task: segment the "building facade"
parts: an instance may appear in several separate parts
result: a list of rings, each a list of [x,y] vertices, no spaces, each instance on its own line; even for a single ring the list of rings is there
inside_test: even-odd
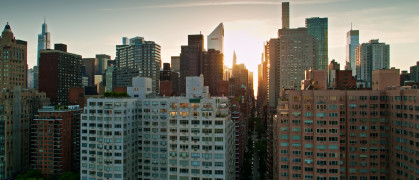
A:
[[[35,117],[31,126],[31,168],[40,170],[45,177],[51,178],[60,176],[65,172],[71,171],[78,172],[80,167],[80,112],[83,110],[77,105],[75,106],[65,106],[57,108],[53,106],[45,106],[38,110],[38,114]]]
[[[226,97],[209,97],[207,88],[203,87],[203,77],[188,78],[187,93],[186,97],[146,98],[90,98],[82,115],[81,156],[81,179],[98,178],[129,179],[218,179],[234,179],[234,138],[233,133],[234,126],[230,116],[229,102]]]
[[[2,34],[0,38],[0,89],[5,88],[11,89],[15,86],[19,86],[26,89],[28,80],[27,77],[27,73],[28,69],[27,64],[27,41],[17,40],[14,35],[9,24],[7,23]]]
[[[0,149],[0,179],[8,179],[16,177],[17,174],[22,174],[29,170],[31,161],[30,154],[30,130],[31,122],[37,112],[38,108],[49,104],[49,99],[47,98],[45,93],[40,93],[33,89],[23,89],[16,85],[13,89],[7,89],[5,88],[0,90],[0,144],[3,146]]]
[[[47,97],[51,98],[51,103],[55,104],[60,104],[64,105],[68,104],[69,90],[72,87],[82,87],[82,77],[81,73],[82,62],[82,58],[80,55],[69,53],[67,51],[67,46],[64,44],[55,44],[54,50],[49,49],[40,51],[39,78],[39,92],[46,92]]]
[[[419,124],[414,120],[419,118],[419,109],[416,100],[419,94],[419,90],[404,86],[373,90],[344,91],[340,90],[320,90],[316,91],[296,90],[285,91],[278,105],[278,113],[274,119],[274,179],[294,179],[298,178],[311,179],[418,179],[419,166],[415,163],[419,157],[413,154],[417,151],[415,135],[418,131]],[[398,84],[395,80],[392,84]]]
[[[417,60],[416,65],[410,67],[410,73],[411,81],[418,82],[419,82],[419,60],[418,62]]]

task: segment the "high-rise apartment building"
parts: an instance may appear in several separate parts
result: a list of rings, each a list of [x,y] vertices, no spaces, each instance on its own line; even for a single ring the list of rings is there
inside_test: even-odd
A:
[[[207,48],[208,50],[212,49],[217,50],[222,54],[224,54],[224,28],[223,23],[220,23],[211,33],[211,34],[207,36]]]
[[[209,51],[205,51],[203,55],[202,69],[202,73],[204,76],[204,85],[209,87],[209,93],[214,96],[217,94],[217,82],[222,80],[223,78],[223,55],[219,50],[209,49],[207,50]]]
[[[180,64],[180,93],[185,95],[186,91],[186,77],[189,76],[199,76],[202,72],[202,61],[204,49],[204,37],[201,33],[197,35],[188,35],[188,45],[182,46],[181,45]]]
[[[38,110],[38,113],[33,120],[31,127],[31,168],[40,170],[45,177],[52,178],[61,176],[65,172],[71,171],[75,172],[79,172],[80,164],[80,112],[83,110],[77,105],[75,106],[45,106]]]
[[[230,117],[228,99],[224,97],[209,97],[207,88],[203,87],[203,76],[198,77],[188,77],[186,97],[152,98],[90,98],[82,115],[81,154],[81,179],[96,178],[131,179],[234,179],[234,149],[233,123]]]
[[[14,35],[9,24],[7,23],[4,29],[0,38],[0,50],[1,48],[0,57],[0,89],[5,88],[11,89],[15,86],[19,86],[25,88],[27,87],[27,41],[17,40]]]
[[[42,25],[42,29],[41,34],[38,34],[38,40],[37,59],[37,63],[35,67],[34,65],[34,89],[38,89],[39,77],[39,66],[40,50],[47,49],[51,49],[51,39],[50,32],[48,32],[47,26],[45,18],[44,17],[44,22]]]
[[[308,31],[308,33],[318,40],[318,52],[317,69],[320,70],[327,70],[328,68],[328,18],[324,18],[315,17],[311,18],[307,18],[306,21],[306,27]]]
[[[349,67],[347,64],[345,67],[346,70],[352,70],[352,76],[353,76],[357,75],[356,68],[356,49],[359,45],[359,30],[352,30],[352,27],[351,30],[347,32],[346,39],[347,37],[346,52],[346,63],[349,63]]]
[[[0,179],[9,179],[14,178],[18,174],[24,173],[30,169],[30,164],[31,160],[30,155],[30,128],[31,122],[38,109],[43,106],[49,104],[49,99],[47,98],[45,93],[41,93],[33,89],[24,89],[18,86],[16,86],[11,89],[7,89],[5,88],[0,90],[0,144],[3,146],[0,149]]]
[[[136,76],[147,77],[152,78],[153,82],[153,88],[152,90],[156,95],[159,94],[159,85],[160,73],[161,61],[160,46],[153,41],[145,41],[143,37],[137,37],[129,39],[129,45],[116,45],[116,70],[113,72],[116,74],[116,78],[114,87],[126,87],[131,86],[131,79]]]
[[[278,29],[278,38],[269,40],[269,103],[271,107],[276,107],[278,101],[277,100],[282,89],[301,89],[301,82],[304,78],[304,72],[310,68],[317,69],[318,51],[318,40],[308,33],[307,28],[299,28],[295,29]]]
[[[411,81],[418,82],[419,82],[419,60],[418,62],[417,60],[416,65],[410,67],[410,74],[411,78],[410,76]]]
[[[380,69],[390,69],[390,46],[384,43],[380,43],[378,39],[374,39],[376,40],[371,40],[367,43],[362,44],[356,48],[356,70],[357,80],[365,83],[367,88],[372,88],[372,71]]]
[[[51,103],[55,104],[60,104],[64,105],[68,104],[69,89],[73,87],[82,87],[82,77],[81,73],[82,61],[82,57],[83,56],[67,52],[67,45],[63,44],[55,44],[54,50],[48,49],[40,51],[39,78],[39,92],[46,92],[47,97],[51,98]]]
[[[89,98],[81,116],[80,167],[80,175],[81,179],[88,179],[92,178],[101,179],[122,179],[131,180],[138,179],[139,157],[138,150],[142,146],[138,146],[138,137],[140,136],[138,127],[141,122],[139,117],[138,104],[136,99],[126,98],[106,98],[101,99],[97,98]]]
[[[310,179],[414,179],[419,177],[416,172],[419,168],[415,163],[418,158],[414,155],[417,150],[415,134],[419,133],[416,121],[419,117],[419,109],[416,100],[419,95],[419,90],[408,86],[396,87],[400,82],[397,78],[390,78],[399,72],[395,69],[374,71],[374,79],[378,81],[376,90],[285,90],[281,96],[274,122],[274,179],[295,179],[299,178]]]

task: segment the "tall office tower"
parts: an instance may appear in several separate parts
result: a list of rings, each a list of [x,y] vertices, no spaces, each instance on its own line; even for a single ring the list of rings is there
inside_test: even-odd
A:
[[[179,73],[180,71],[180,56],[171,56],[171,68],[173,72],[175,72]]]
[[[356,68],[356,49],[359,45],[359,30],[352,30],[352,27],[351,30],[347,32],[347,36],[346,53],[346,62],[350,64],[350,66],[348,66],[345,67],[346,70],[352,70],[352,76],[356,76],[357,75]],[[350,69],[348,68],[350,67]]]
[[[340,64],[338,63],[333,59],[330,63],[329,65],[328,72],[328,87],[335,88],[336,86],[336,73],[339,69],[340,71]]]
[[[216,95],[217,91],[217,83],[223,79],[223,55],[219,50],[209,49],[207,50],[209,51],[205,51],[203,55],[202,72],[204,76],[204,85],[209,87],[209,93],[214,96]]]
[[[224,54],[224,28],[223,23],[220,23],[212,32],[211,34],[207,36],[207,47],[208,51],[210,49],[218,50],[221,54]]]
[[[54,50],[49,49],[40,51],[39,78],[39,91],[46,92],[47,97],[51,98],[51,103],[56,104],[60,104],[64,105],[68,104],[69,93],[69,89],[73,87],[82,87],[82,77],[81,73],[82,61],[82,56],[74,54],[67,52],[67,45],[63,44],[55,44]]]
[[[417,60],[416,65],[410,67],[410,69],[411,81],[418,82],[419,82],[419,60],[418,62]]]
[[[290,15],[289,15],[290,13],[289,2],[282,2],[282,29],[289,29],[290,27]]]
[[[6,88],[11,89],[15,86],[19,86],[25,88],[27,87],[27,41],[18,40],[15,38],[13,33],[9,24],[7,23],[2,34],[0,38],[0,49],[2,50],[0,58],[0,89]]]
[[[27,75],[27,80],[28,78],[27,84],[28,88],[32,88],[33,90],[34,86],[34,69],[30,68],[29,70],[28,68]]]
[[[276,107],[281,90],[286,89],[301,89],[301,82],[304,78],[304,72],[310,68],[317,69],[318,53],[318,40],[308,33],[307,28],[298,28],[296,29],[278,29],[278,39],[271,39],[269,42],[269,69],[269,105],[272,107]]]
[[[364,43],[359,46],[356,50],[356,70],[357,80],[364,82],[367,88],[372,88],[372,71],[380,69],[390,69],[390,46],[384,43],[380,43],[378,39],[374,40],[370,40],[369,43]]]
[[[84,73],[87,78],[88,78],[88,86],[94,86],[94,78],[96,73],[97,75],[98,69],[98,59],[96,58],[83,58],[82,60],[82,64],[84,68]]]
[[[308,31],[308,33],[318,40],[318,55],[317,66],[317,70],[327,70],[328,68],[328,18],[324,18],[315,17],[311,18],[307,18],[306,21],[306,27]]]
[[[137,139],[140,135],[138,129],[141,125],[138,110],[142,108],[137,108],[137,100],[129,98],[89,98],[81,116],[80,165],[80,175],[81,179],[88,179],[92,178],[101,179],[128,179],[132,180],[137,179],[139,165],[145,166],[142,162],[138,165],[138,149],[143,148],[138,143]]]
[[[97,61],[98,59],[98,63],[97,67],[98,67],[96,75],[103,75],[105,74],[108,67],[108,61],[111,60],[111,56],[104,54],[97,54],[96,57]]]
[[[17,174],[22,174],[30,169],[30,136],[30,125],[33,118],[37,111],[41,106],[49,104],[49,99],[47,98],[45,93],[41,93],[33,89],[26,89],[16,86],[12,89],[0,89],[0,143],[2,146],[0,149],[0,179],[10,179],[16,177]]]
[[[160,46],[153,41],[145,41],[143,37],[137,37],[129,39],[129,45],[116,45],[116,70],[114,71],[116,74],[116,79],[114,87],[126,87],[131,86],[131,81],[133,77],[139,76],[144,77],[148,77],[152,78],[153,82],[153,87],[152,89],[155,95],[159,94],[159,85],[160,73],[161,61]]]
[[[59,107],[51,106],[45,106],[38,110],[38,114],[35,117],[31,126],[31,168],[40,170],[45,177],[50,178],[56,178],[60,176],[65,172],[71,171],[76,172],[80,172],[80,114],[82,110],[78,105],[73,106],[63,106]]]
[[[202,72],[202,62],[204,47],[204,36],[201,34],[197,35],[188,35],[188,45],[181,46],[180,63],[180,91],[181,95],[186,93],[186,77],[189,76],[199,76]]]

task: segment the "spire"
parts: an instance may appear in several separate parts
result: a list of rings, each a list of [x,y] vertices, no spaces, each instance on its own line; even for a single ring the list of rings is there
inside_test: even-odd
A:
[[[233,68],[235,64],[236,66],[237,61],[237,57],[234,49],[233,56]]]
[[[352,21],[351,23],[351,32],[352,30]]]
[[[46,17],[44,15],[44,24],[46,24]]]
[[[5,30],[11,30],[11,28],[8,22],[7,23],[4,29]]]

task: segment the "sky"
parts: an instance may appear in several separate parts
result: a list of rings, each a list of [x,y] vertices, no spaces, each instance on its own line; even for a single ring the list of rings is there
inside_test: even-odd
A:
[[[263,51],[263,44],[271,38],[277,38],[277,31],[281,26],[281,0],[260,0],[256,1],[242,0],[130,0],[126,1],[100,0],[47,1],[43,0],[13,1],[7,0],[1,2],[0,11],[0,26],[3,27],[8,21],[16,38],[28,41],[28,64],[30,68],[36,64],[37,36],[41,31],[41,26],[45,17],[51,37],[51,43],[67,43],[69,52],[81,55],[85,58],[93,57],[97,54],[107,54],[114,58],[116,45],[122,44],[121,37],[129,37],[142,36],[148,41],[154,41],[161,46],[161,52],[162,62],[170,62],[170,56],[179,56],[181,45],[187,45],[187,35],[202,33],[206,37],[220,22],[224,23],[225,31],[225,41],[224,64],[231,67],[233,51],[236,51],[238,63],[244,63],[248,69],[254,73],[254,80],[255,94],[257,87],[257,66],[261,61],[261,55]],[[405,0],[399,1],[385,0],[290,0],[290,28],[305,27],[305,18],[314,17],[328,17],[329,62],[334,59],[344,68],[345,56],[346,32],[352,28],[360,31],[360,43],[367,42],[371,39],[377,39],[390,45],[390,66],[407,70],[419,60],[417,53],[419,49],[419,13],[417,9],[419,1],[415,0]]]

